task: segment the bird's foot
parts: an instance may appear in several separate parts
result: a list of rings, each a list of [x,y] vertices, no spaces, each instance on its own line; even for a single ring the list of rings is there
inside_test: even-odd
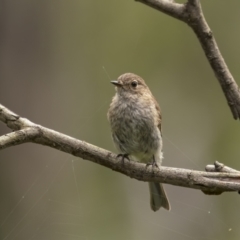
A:
[[[150,162],[146,164],[146,167],[152,166],[152,168],[157,167],[159,170],[160,168],[156,161],[155,162],[155,158],[153,156],[153,160]]]
[[[129,156],[129,154],[119,154],[118,153],[117,158],[121,157],[121,160],[124,165],[124,161],[126,158],[129,162],[130,161]]]

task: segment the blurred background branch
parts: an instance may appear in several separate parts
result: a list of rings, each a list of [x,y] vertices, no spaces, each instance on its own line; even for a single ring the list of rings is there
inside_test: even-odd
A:
[[[187,3],[181,4],[177,3],[167,0],[136,0],[169,15],[182,21],[188,24],[192,29],[195,33],[213,70],[221,86],[230,108],[233,115],[234,119],[240,119],[240,95],[239,88],[228,68],[213,36],[213,34],[206,21],[201,7],[200,0],[188,0]]]
[[[63,134],[33,123],[27,119],[22,118],[0,104],[0,121],[4,122],[8,127],[15,131],[0,137],[0,150],[9,147],[29,142],[45,145],[73,155],[81,158],[86,159],[109,168],[113,170],[124,174],[132,178],[142,181],[152,181],[165,183],[195,189],[201,189],[204,193],[213,194],[219,194],[225,191],[240,191],[240,173],[212,173],[213,170],[209,173],[197,171],[182,169],[162,167],[160,169],[156,168],[147,167],[147,165],[138,163],[131,161],[123,161],[118,159],[116,155],[106,150],[82,141]]]

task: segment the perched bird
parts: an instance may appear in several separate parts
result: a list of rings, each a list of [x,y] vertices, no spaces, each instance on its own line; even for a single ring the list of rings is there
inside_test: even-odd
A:
[[[160,108],[157,102],[153,96],[150,90],[142,78],[132,73],[125,73],[116,80],[110,82],[115,85],[116,93],[113,98],[107,115],[110,123],[113,141],[121,156],[129,159],[143,163],[150,164],[154,166],[160,166],[163,158],[162,154],[161,113]],[[161,207],[170,210],[170,205],[162,184],[153,182],[149,182],[150,196],[150,203],[152,211],[156,211]]]

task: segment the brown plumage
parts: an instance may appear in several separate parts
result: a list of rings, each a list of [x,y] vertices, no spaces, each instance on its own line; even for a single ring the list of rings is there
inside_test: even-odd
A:
[[[116,86],[116,93],[112,100],[108,113],[108,117],[111,127],[113,140],[116,147],[121,154],[127,156],[132,160],[142,162],[147,164],[152,163],[153,165],[160,166],[162,161],[162,147],[161,124],[162,121],[160,107],[145,82],[142,78],[132,73],[125,73],[116,80],[111,82]],[[161,207],[170,210],[170,205],[162,185],[158,183],[149,182],[150,196],[150,202],[152,210],[156,211]]]

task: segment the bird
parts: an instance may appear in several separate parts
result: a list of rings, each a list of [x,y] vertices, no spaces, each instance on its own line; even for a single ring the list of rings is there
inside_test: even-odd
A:
[[[119,152],[118,157],[122,155],[122,160],[127,159],[151,165],[154,167],[160,167],[163,157],[162,146],[162,135],[161,131],[162,117],[160,108],[156,100],[144,80],[139,76],[133,73],[124,73],[115,80],[111,81],[111,82],[115,87],[116,92],[112,99],[107,115],[108,120],[110,124],[113,142],[116,148]],[[167,210],[170,210],[171,208],[167,195],[161,183],[149,182],[150,200],[150,206],[153,211],[157,211],[161,206]]]

